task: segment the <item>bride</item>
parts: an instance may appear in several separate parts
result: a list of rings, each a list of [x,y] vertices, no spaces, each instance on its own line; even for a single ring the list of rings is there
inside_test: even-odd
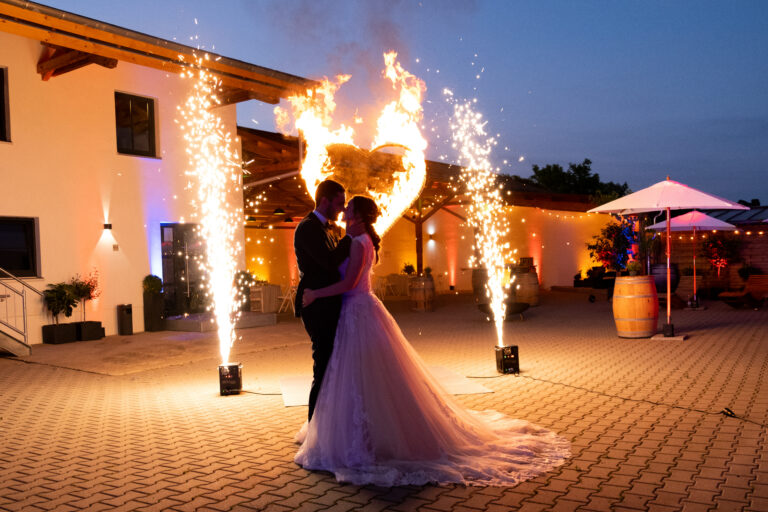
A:
[[[302,302],[306,306],[318,298],[343,294],[343,303],[332,354],[322,385],[312,420],[303,426],[296,438],[301,444],[294,461],[306,469],[332,471],[339,481],[360,485],[371,484],[384,487],[433,483],[506,486],[516,484],[562,464],[569,455],[569,441],[536,425],[495,412],[467,410],[454,400],[431,375],[394,320],[371,290],[371,268],[378,259],[380,239],[372,226],[379,214],[376,204],[369,198],[357,196],[350,200],[344,213],[348,233],[352,238],[350,257],[340,267],[343,280],[325,288],[305,291]]]

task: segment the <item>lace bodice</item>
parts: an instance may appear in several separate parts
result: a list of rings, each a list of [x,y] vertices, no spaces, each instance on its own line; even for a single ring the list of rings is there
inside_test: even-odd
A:
[[[352,244],[358,244],[362,245],[363,251],[363,259],[362,272],[360,278],[354,288],[344,293],[344,296],[372,293],[371,274],[373,264],[375,260],[375,250],[372,241],[368,233],[363,234],[352,238]],[[346,276],[346,272],[349,264],[349,258],[346,258],[339,267],[339,269],[342,279]]]

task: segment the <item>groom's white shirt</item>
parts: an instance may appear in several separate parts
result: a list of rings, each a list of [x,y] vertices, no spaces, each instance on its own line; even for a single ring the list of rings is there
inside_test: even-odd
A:
[[[324,215],[323,215],[317,210],[313,210],[313,214],[320,220],[322,224],[326,224],[328,220],[327,219]]]

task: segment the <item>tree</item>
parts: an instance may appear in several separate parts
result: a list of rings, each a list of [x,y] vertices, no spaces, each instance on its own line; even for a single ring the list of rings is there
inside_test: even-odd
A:
[[[711,236],[702,242],[702,252],[704,256],[717,271],[717,276],[720,277],[720,270],[738,258],[739,241],[732,237],[720,233]]]
[[[612,182],[601,183],[599,173],[592,174],[590,159],[585,159],[581,164],[570,163],[567,172],[558,164],[550,164],[543,167],[532,165],[533,174],[530,178],[534,183],[552,192],[589,195],[597,203],[603,203],[627,194],[630,190],[626,182],[622,185]]]

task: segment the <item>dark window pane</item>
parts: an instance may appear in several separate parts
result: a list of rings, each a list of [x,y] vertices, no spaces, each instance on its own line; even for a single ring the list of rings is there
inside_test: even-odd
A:
[[[155,156],[155,147],[154,140],[155,136],[154,123],[154,100],[115,92],[116,127],[118,151],[123,153],[147,156]]]
[[[34,219],[26,218],[18,218],[0,217],[0,267],[17,276],[36,276],[36,247]]]
[[[3,68],[0,68],[0,141],[9,141],[8,126],[9,122],[7,90],[7,70]]]

